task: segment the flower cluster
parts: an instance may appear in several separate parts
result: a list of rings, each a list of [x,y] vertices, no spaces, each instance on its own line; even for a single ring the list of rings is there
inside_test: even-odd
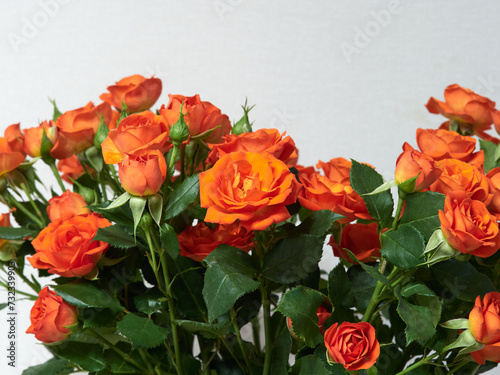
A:
[[[10,211],[0,216],[0,266],[17,272],[33,291],[21,292],[34,302],[27,331],[58,358],[29,370],[49,374],[55,362],[66,372],[166,374],[351,374],[366,370],[379,374],[433,373],[434,366],[448,373],[472,373],[481,365],[486,370],[500,362],[500,230],[500,150],[492,126],[500,133],[500,116],[492,101],[454,84],[445,89],[445,102],[431,98],[427,104],[429,112],[443,114],[448,120],[438,128],[417,129],[415,147],[406,142],[395,163],[394,180],[387,181],[369,164],[338,157],[309,166],[299,164],[299,152],[292,137],[275,129],[252,130],[247,104],[241,119],[233,124],[219,108],[198,96],[168,95],[168,102],[152,109],[162,94],[162,81],[135,75],[119,80],[99,96],[102,102],[63,112],[54,105],[53,117],[25,130],[18,124],[9,125],[0,139],[0,200]],[[53,173],[58,185],[42,190],[47,181],[35,168],[44,163]],[[324,249],[339,259],[331,270],[318,268]],[[252,337],[241,332],[246,325],[252,326]],[[27,268],[38,271],[38,276],[26,277]]]

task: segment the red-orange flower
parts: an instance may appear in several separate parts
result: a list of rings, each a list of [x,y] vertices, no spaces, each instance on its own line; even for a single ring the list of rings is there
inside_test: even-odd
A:
[[[472,156],[476,146],[476,138],[461,135],[456,132],[443,129],[423,129],[419,128],[416,132],[416,138],[418,146],[421,152],[429,156],[435,160],[450,159],[456,159],[467,162]]]
[[[34,127],[26,129],[23,129],[24,137],[23,149],[25,153],[26,153],[32,157],[37,157],[41,156],[41,147],[42,139],[44,131],[48,139],[53,143],[54,145],[56,141],[58,136],[57,132],[57,128],[52,120],[47,121],[43,121],[38,127]]]
[[[100,99],[121,111],[123,103],[126,105],[126,113],[134,113],[147,110],[152,107],[159,97],[162,90],[162,83],[160,79],[153,77],[148,79],[140,75],[136,74],[122,79],[111,86],[107,87],[108,93],[100,94]]]
[[[7,261],[16,258],[16,247],[11,243],[13,241],[0,238],[0,261]],[[10,212],[0,214],[0,227],[11,227],[10,218]]]
[[[487,207],[490,213],[496,216],[500,221],[500,166],[492,169],[488,172],[486,176],[489,182],[490,192],[494,195],[490,203]]]
[[[124,153],[137,154],[147,151],[158,150],[164,153],[172,146],[167,142],[169,135],[169,126],[164,118],[149,111],[145,111],[140,113],[130,115],[122,120],[116,129],[109,132],[107,137],[101,144],[104,161],[108,164],[116,164],[122,161]]]
[[[223,137],[223,142],[218,144],[210,145],[211,151],[208,157],[208,161],[213,164],[221,157],[226,154],[237,151],[245,151],[259,153],[266,152],[281,160],[289,166],[295,165],[298,157],[298,153],[294,142],[290,136],[284,137],[286,132],[281,135],[277,129],[260,129],[253,132],[239,134],[241,135],[228,134]]]
[[[368,369],[374,365],[380,353],[380,346],[375,334],[375,330],[373,326],[366,322],[354,323],[344,322],[339,325],[338,323],[333,324],[325,333],[324,340],[327,351],[328,360],[337,363],[342,364],[346,370],[351,371],[362,369]]]
[[[212,129],[214,129],[210,135],[203,140],[207,143],[220,143],[223,136],[230,133],[231,129],[231,125],[228,116],[221,113],[220,109],[209,102],[201,101],[198,94],[191,97],[187,97],[180,95],[169,95],[169,102],[167,106],[163,106],[159,111],[161,115],[165,117],[170,127],[178,121],[182,104],[182,113],[185,114],[184,119],[189,130],[191,136],[195,136],[206,132]]]
[[[500,233],[497,219],[489,213],[484,203],[470,198],[467,195],[464,191],[451,192],[446,196],[444,210],[439,210],[439,217],[443,234],[450,246],[463,253],[475,255],[484,258],[492,255],[500,248]]]
[[[332,236],[329,242],[333,249],[334,255],[343,259],[351,263],[355,263],[349,256],[345,249],[350,250],[360,262],[365,263],[374,261],[378,258],[380,258],[380,249],[381,247],[377,224],[374,222],[367,224],[358,223],[354,224],[347,224],[342,230],[340,244],[337,244]]]
[[[91,213],[90,209],[86,207],[87,205],[84,199],[80,194],[66,190],[62,195],[51,198],[47,207],[48,218],[52,221],[59,219],[65,220],[70,218],[76,215],[81,215]]]
[[[231,224],[238,220],[247,230],[263,230],[275,223],[281,222],[291,217],[286,206],[296,202],[297,196],[300,189],[300,185],[284,163],[268,154],[260,154],[240,151],[228,154],[219,159],[212,168],[200,174],[200,205],[208,210],[204,221],[222,224]]]
[[[452,84],[446,88],[444,94],[445,102],[443,102],[431,97],[426,105],[429,112],[436,114],[441,114],[451,120],[458,121],[463,130],[473,132],[486,139],[495,140],[483,132],[489,129],[494,122],[496,127],[500,126],[500,119],[498,111],[495,108],[495,103],[487,98],[477,94],[469,89],[460,86],[456,84]]]
[[[469,314],[469,325],[471,333],[476,340],[485,346],[478,351],[472,352],[471,354],[475,361],[480,364],[485,364],[485,360],[500,363],[500,293],[496,292],[489,292],[482,298],[477,296],[474,307]]]
[[[112,225],[108,220],[94,213],[83,215],[78,215],[66,220],[61,218],[53,221],[45,228],[44,228],[32,242],[32,244],[36,252],[32,257],[27,258],[34,268],[47,269],[49,273],[56,274],[65,277],[85,276],[91,272],[108,248],[110,244],[100,241],[92,241],[98,229]]]
[[[37,299],[31,310],[30,318],[31,324],[26,333],[34,334],[36,339],[43,342],[48,343],[58,342],[64,340],[71,333],[68,327],[77,323],[77,308],[67,303],[58,295],[47,287],[40,291]]]
[[[23,143],[24,137],[20,130],[20,124],[14,124],[7,127],[5,131],[4,136],[0,138],[0,176],[17,168],[25,159],[25,154],[23,151]]]
[[[407,193],[420,192],[429,187],[442,173],[437,164],[431,157],[416,150],[409,150],[403,152],[398,158],[396,163],[395,178],[396,183]],[[413,186],[402,185],[405,181],[416,177],[416,179]]]
[[[133,195],[138,196],[147,196],[156,194],[158,192],[166,178],[167,171],[167,167],[164,155],[159,150],[152,150],[138,155],[128,154],[124,154],[123,161],[118,164],[119,170],[119,179],[124,190]]]
[[[313,211],[328,209],[347,217],[338,221],[342,223],[347,223],[359,219],[371,220],[373,218],[369,214],[366,205],[360,195],[356,193],[350,184],[349,177],[351,163],[343,158],[333,158],[328,163],[320,162],[316,165],[324,170],[324,176],[310,168],[299,168],[299,178],[304,187],[301,191],[298,198],[301,205],[306,208]]]
[[[182,232],[178,236],[180,248],[180,255],[187,257],[200,262],[221,244],[226,244],[238,248],[243,251],[248,252],[253,246],[252,240],[254,235],[253,231],[248,231],[237,223],[225,225],[217,225],[212,229],[203,222],[199,222],[196,226],[189,226]]]
[[[85,173],[85,172],[81,164],[76,155],[73,155],[68,158],[59,160],[57,163],[57,167],[61,174],[61,178],[65,181],[72,184],[71,179],[76,180]],[[92,173],[94,170],[87,167],[87,170]]]
[[[472,165],[455,159],[445,159],[439,162],[439,167],[442,171],[442,173],[439,177],[429,188],[430,190],[444,194],[448,194],[455,191],[462,191],[466,192],[467,196],[473,199],[481,201],[488,205],[494,195],[490,192],[488,179],[486,177],[482,172]]]
[[[117,114],[113,111],[108,103],[102,103],[96,107],[91,101],[86,106],[74,110],[68,111],[59,116],[56,121],[56,126],[58,130],[58,137],[51,151],[51,156],[57,159],[65,159],[86,149],[94,145],[94,138],[103,117],[105,123],[110,129],[114,128],[117,120]]]

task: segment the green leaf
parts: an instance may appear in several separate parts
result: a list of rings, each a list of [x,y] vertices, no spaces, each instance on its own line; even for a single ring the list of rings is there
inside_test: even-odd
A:
[[[1,227],[0,228],[0,238],[10,240],[23,239],[26,237],[30,237],[34,238],[38,235],[39,231],[26,228]]]
[[[137,226],[138,226],[143,214],[147,200],[148,199],[140,197],[134,196],[132,196],[129,201],[130,208],[133,216],[134,224],[134,235],[135,237]]]
[[[497,150],[497,146],[495,143],[488,141],[483,140],[479,140],[480,148],[484,151],[484,155],[485,159],[484,166],[485,173],[488,173],[489,171],[497,166],[497,161],[496,156]]]
[[[483,295],[496,289],[492,282],[486,275],[479,272],[475,269],[473,265],[467,262],[460,262],[453,259],[436,264],[430,268],[434,279],[438,281],[442,285],[447,288],[457,297],[462,300],[473,302],[478,295]]]
[[[102,117],[97,131],[94,138],[94,145],[96,149],[101,150],[101,145],[107,136],[109,132],[109,128],[108,127],[105,123],[104,121],[104,117]]]
[[[228,331],[231,325],[231,321],[228,319],[222,321],[215,324],[206,323],[197,321],[185,320],[177,320],[176,323],[178,325],[188,332],[196,333],[200,333],[204,337],[208,339],[214,339],[219,338],[225,335]]]
[[[288,237],[281,240],[265,255],[262,270],[263,276],[272,281],[283,284],[287,284],[298,281],[305,278],[316,269],[321,258],[323,249],[324,237],[303,234],[298,236]]]
[[[125,374],[129,375],[137,373],[137,369],[128,362],[122,357],[113,350],[109,349],[104,351],[104,356],[105,360],[109,367],[109,370],[113,372],[110,374]]]
[[[157,194],[152,196],[148,197],[148,203],[149,211],[152,217],[155,221],[158,226],[160,226],[161,216],[162,216],[163,200],[162,196],[159,194]]]
[[[129,200],[124,196],[130,197],[129,193],[125,193],[116,200],[110,204],[106,202],[106,203],[97,204],[88,206],[92,211],[100,214],[104,217],[113,222],[126,226],[133,227],[133,219],[131,211],[129,206],[124,204]],[[121,204],[110,209],[109,207],[115,203],[119,199],[126,200]]]
[[[260,283],[254,280],[256,270],[253,266],[252,259],[248,254],[236,248],[225,245],[221,245],[213,251],[205,258],[204,262],[207,266],[203,290],[203,295],[208,311],[208,321],[212,322],[220,316],[230,310],[238,299],[245,294],[253,291],[259,287]]]
[[[361,266],[371,277],[387,286],[391,287],[391,284],[387,278],[387,277],[382,274],[374,267],[372,267],[363,263],[364,262],[360,262],[357,258],[350,250],[346,249],[345,250],[347,251],[348,255],[350,258]]]
[[[421,283],[417,282],[413,282],[403,287],[401,291],[401,295],[406,298],[408,298],[416,294],[418,295],[432,297],[436,296],[434,292],[431,290],[425,285]]]
[[[113,225],[108,227],[103,228],[99,228],[93,240],[94,241],[102,241],[107,243],[114,247],[118,248],[123,249],[131,248],[136,246],[136,242],[133,237],[129,235],[127,231],[120,225]]]
[[[276,310],[280,312],[285,316],[291,319],[292,323],[292,327],[297,336],[303,338],[308,346],[314,347],[320,343],[323,339],[318,326],[318,321],[317,310],[324,300],[323,294],[315,290],[300,286],[286,292],[281,299]]]
[[[132,196],[127,192],[124,193],[112,202],[106,207],[100,207],[101,210],[111,210],[118,207],[122,206],[130,200]],[[93,208],[94,208],[94,206],[90,206]]]
[[[190,204],[193,203],[198,196],[199,190],[199,179],[198,175],[194,175],[187,178],[171,193],[165,210],[164,219],[168,220],[178,215],[187,209]]]
[[[460,329],[464,330],[465,329],[469,329],[469,320],[465,318],[460,318],[458,319],[452,319],[442,323],[440,325],[445,328],[450,329],[458,330]]]
[[[442,351],[443,353],[452,349],[458,348],[469,347],[473,347],[478,343],[474,337],[469,329],[466,329],[466,330],[462,332],[458,338],[452,343],[445,347]]]
[[[340,215],[329,210],[320,210],[314,212],[309,216],[297,227],[292,231],[291,235],[307,234],[321,237],[326,235],[334,222],[344,217],[345,216]]]
[[[56,103],[55,99],[49,99],[53,106],[53,121],[56,121],[58,117],[62,114],[59,110],[56,104]]]
[[[395,180],[389,180],[381,185],[373,191],[370,193],[363,194],[365,195],[363,196],[375,195],[391,189],[393,187],[398,186],[398,185]]]
[[[352,163],[350,173],[350,182],[353,189],[360,195],[361,195],[366,204],[368,211],[373,218],[379,222],[382,228],[390,227],[392,224],[393,199],[389,190],[376,195],[363,195],[372,192],[384,183],[382,176],[376,172],[373,168],[365,164],[362,164],[352,159]]]
[[[177,235],[173,227],[166,223],[163,223],[160,228],[160,238],[162,246],[166,251],[169,256],[173,259],[176,260],[179,255],[180,248]]]
[[[102,152],[94,146],[87,148],[84,152],[85,156],[92,167],[99,173],[101,172],[104,164],[103,155],[102,157]]]
[[[330,375],[330,371],[326,368],[320,358],[315,355],[307,355],[307,356],[300,358],[294,365],[291,370],[291,375],[312,375],[310,374],[319,375]]]
[[[134,303],[138,311],[142,312],[148,315],[150,315],[161,309],[166,307],[166,299],[163,294],[159,290],[155,289],[151,289],[144,293],[139,294],[134,297]]]
[[[115,314],[110,309],[104,308],[86,308],[84,309],[80,309],[79,316],[79,320],[83,321],[84,325],[83,326],[84,328],[89,327],[93,328],[104,327],[109,325],[114,327],[115,323]]]
[[[65,301],[80,308],[96,307],[97,308],[108,308],[115,313],[123,310],[123,308],[115,297],[113,297],[100,287],[98,287],[91,282],[80,280],[73,282],[52,287]]]
[[[22,372],[22,375],[38,375],[42,374],[53,375],[60,375],[72,373],[74,369],[74,367],[68,363],[65,359],[53,358],[44,363],[39,365],[29,367]]]
[[[435,229],[440,227],[440,221],[438,215],[438,210],[443,210],[444,208],[445,195],[435,192],[427,192],[410,194],[406,196],[404,213],[400,221],[400,227],[411,226],[418,230],[423,236],[425,241],[429,240]]]
[[[105,369],[107,365],[104,359],[102,345],[77,341],[70,341],[66,340],[57,345],[50,345],[50,351],[59,357],[61,357],[87,371],[99,371]]]
[[[363,270],[359,267],[350,267],[348,271],[348,275],[351,283],[351,290],[349,294],[354,298],[354,302],[355,307],[359,310],[365,311],[367,309],[368,305],[371,300],[377,281],[369,275]]]
[[[396,295],[398,298],[398,305],[397,309],[398,313],[407,326],[405,332],[406,333],[407,345],[414,341],[424,344],[428,340],[435,334],[435,327],[433,324],[433,316],[431,310],[427,307],[414,305],[405,300],[396,288]]]
[[[423,258],[422,258],[425,247],[424,240],[422,236],[416,229],[411,226],[401,226],[398,230],[386,232],[381,235],[381,240],[382,244],[381,251],[381,255],[385,258],[392,264],[402,269],[410,269],[415,268],[423,262]]]
[[[341,306],[346,306],[346,300],[348,300],[351,289],[351,283],[348,277],[344,267],[342,263],[338,263],[332,270],[329,274],[328,279],[328,295],[330,300],[335,308],[336,309]]]
[[[288,375],[288,370],[289,366],[288,364],[292,347],[292,338],[289,331],[284,326],[282,321],[283,317],[280,313],[275,313],[272,318],[271,323],[274,329],[271,333],[275,339],[273,343],[273,350],[272,354],[270,374],[277,375]],[[280,332],[278,336],[276,338],[277,332]],[[278,323],[274,323],[275,319]]]
[[[125,337],[130,340],[134,348],[140,347],[151,348],[161,345],[165,341],[168,336],[169,332],[168,328],[161,327],[155,324],[151,319],[140,317],[129,312],[117,325],[117,330]]]

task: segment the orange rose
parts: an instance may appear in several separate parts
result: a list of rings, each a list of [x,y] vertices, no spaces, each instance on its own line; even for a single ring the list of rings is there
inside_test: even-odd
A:
[[[494,195],[490,192],[488,180],[485,175],[472,165],[455,159],[445,159],[439,162],[439,167],[442,171],[442,173],[439,177],[429,188],[430,190],[444,194],[448,194],[455,191],[462,191],[466,192],[467,196],[473,199],[481,201],[488,205]]]
[[[0,261],[8,261],[16,258],[16,247],[13,245],[13,241],[0,238]],[[8,213],[4,213],[0,214],[0,227],[11,227],[10,218],[10,212]]]
[[[17,168],[25,159],[25,155],[23,151],[23,143],[24,137],[20,130],[20,124],[14,124],[7,127],[5,131],[4,136],[0,138],[0,176]]]
[[[300,189],[300,185],[284,163],[268,154],[260,154],[240,151],[228,154],[219,159],[212,168],[200,174],[200,202],[201,206],[208,209],[204,221],[222,224],[232,224],[238,219],[247,230],[263,230],[273,224],[284,221],[291,216],[285,206],[295,203]]]
[[[459,123],[462,131],[474,133],[488,140],[496,140],[484,132],[489,129],[494,122],[496,129],[500,124],[499,112],[495,108],[495,102],[490,100],[456,84],[452,84],[446,88],[444,94],[445,102],[439,101],[432,97],[429,100],[426,106],[430,113],[441,114],[446,117]]]
[[[124,154],[123,161],[118,164],[119,168],[119,179],[124,190],[133,195],[140,196],[147,196],[156,194],[158,192],[166,178],[167,171],[167,167],[164,155],[159,150],[152,150],[139,155]]]
[[[223,143],[210,145],[211,151],[208,157],[208,161],[213,164],[221,157],[226,154],[237,151],[245,151],[259,153],[266,152],[281,160],[289,166],[295,165],[298,157],[298,153],[294,142],[290,136],[284,137],[286,132],[280,135],[278,129],[260,129],[253,132],[239,134],[241,135],[228,134],[223,137]]]
[[[443,172],[437,167],[437,163],[430,157],[416,150],[409,150],[403,152],[398,158],[396,163],[395,178],[396,183],[400,185],[408,180],[416,177],[416,179],[413,186],[400,186],[400,188],[407,193],[420,192],[429,187]]]
[[[87,205],[84,199],[80,194],[76,193],[66,190],[62,195],[51,198],[48,202],[47,211],[49,219],[52,221],[59,219],[65,220],[70,218],[76,215],[81,215],[91,213],[90,209],[86,207]]]
[[[253,231],[248,231],[243,227],[236,223],[227,225],[216,225],[214,229],[207,226],[203,221],[194,226],[190,226],[178,235],[179,244],[181,250],[180,255],[191,258],[196,261],[200,262],[221,244],[226,244],[238,248],[243,251],[248,252],[253,246],[252,240],[254,235]]]
[[[489,182],[490,192],[494,195],[490,203],[487,207],[490,213],[494,215],[500,220],[500,167],[497,167],[490,170],[486,176]]]
[[[24,152],[32,157],[37,157],[41,156],[41,147],[42,139],[44,131],[48,139],[53,143],[54,145],[58,137],[57,130],[55,123],[51,120],[47,121],[44,121],[37,127],[28,128],[23,130],[24,134],[24,139],[23,148]]]
[[[34,334],[36,339],[43,342],[48,343],[58,342],[64,340],[70,333],[70,329],[66,327],[77,324],[77,308],[65,302],[59,295],[45,287],[39,292],[39,296],[31,310],[30,318],[31,324],[26,333]]]
[[[61,173],[61,178],[65,181],[72,184],[71,179],[76,180],[85,173],[85,172],[81,164],[76,155],[73,155],[68,158],[59,160],[57,164],[57,168]],[[94,170],[87,167],[87,170],[92,173]]]
[[[105,123],[110,129],[114,128],[117,120],[117,113],[112,110],[109,104],[103,103],[96,107],[91,101],[86,106],[74,110],[68,111],[58,117],[56,121],[59,136],[51,151],[51,156],[57,159],[65,159],[86,149],[94,145],[94,138],[103,117]]]
[[[485,346],[478,351],[472,352],[471,354],[475,361],[480,364],[485,364],[485,360],[500,363],[500,293],[496,292],[490,292],[485,295],[483,299],[478,295],[475,301],[475,305],[469,315],[469,322],[470,330],[475,339]]]
[[[350,184],[349,176],[351,163],[345,159],[341,158],[333,158],[328,163],[320,162],[316,165],[323,169],[325,176],[321,175],[312,168],[299,168],[299,178],[304,187],[301,191],[298,198],[301,205],[306,208],[312,211],[327,209],[345,216],[347,218],[339,220],[340,223],[347,223],[358,219],[373,220],[369,214],[365,203],[359,194],[356,193]]]
[[[32,257],[27,258],[34,268],[43,269],[48,269],[48,273],[55,274],[65,277],[85,276],[91,272],[108,248],[110,244],[100,241],[92,241],[98,229],[112,225],[108,220],[94,213],[84,215],[78,215],[66,220],[61,218],[53,221],[45,228],[44,228],[32,242],[32,244],[36,252]]]
[[[191,136],[195,136],[206,132],[212,129],[216,129],[208,137],[203,140],[207,143],[220,143],[224,135],[229,134],[232,129],[228,116],[221,114],[220,110],[212,104],[208,102],[201,101],[199,95],[191,97],[187,97],[180,95],[169,95],[169,102],[167,106],[162,106],[159,112],[166,120],[170,127],[178,121],[181,107],[184,115],[184,119],[188,127]]]
[[[134,154],[143,152],[147,150],[158,150],[165,154],[172,145],[167,142],[169,135],[169,127],[164,118],[149,111],[133,114],[123,119],[115,130],[111,130],[106,138],[101,145],[104,161],[108,164],[116,164],[122,161],[124,153]]]
[[[497,219],[489,213],[484,203],[470,198],[462,191],[456,191],[450,193],[446,196],[444,210],[439,210],[439,217],[443,234],[450,246],[457,250],[483,258],[493,255],[500,248],[500,234]]]
[[[108,93],[100,94],[100,99],[121,111],[123,102],[126,106],[126,113],[134,113],[147,110],[152,107],[159,97],[162,90],[162,83],[160,79],[153,77],[148,79],[140,75],[136,74],[122,79],[111,86],[107,87]]]
[[[355,262],[351,260],[345,249],[350,250],[361,263],[373,262],[378,258],[380,258],[380,250],[381,246],[378,231],[377,223],[374,222],[369,224],[363,224],[359,223],[353,224],[347,224],[342,230],[340,244],[337,244],[332,236],[329,242],[333,249],[334,255],[354,264]]]
[[[423,129],[419,128],[416,132],[417,143],[420,151],[429,156],[435,160],[450,159],[456,159],[467,162],[471,158],[476,146],[476,138],[461,135],[456,132],[442,129]]]
[[[375,334],[375,330],[373,326],[366,322],[354,323],[344,322],[339,325],[335,323],[325,332],[324,341],[327,351],[327,360],[341,364],[349,371],[353,371],[361,369],[368,369],[374,365],[380,353],[380,346]]]

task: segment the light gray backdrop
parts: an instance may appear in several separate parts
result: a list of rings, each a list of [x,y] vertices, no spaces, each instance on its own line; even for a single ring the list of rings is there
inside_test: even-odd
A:
[[[495,0],[476,2],[462,0],[430,1],[379,0],[375,1],[266,1],[260,0],[152,1],[2,0],[0,7],[0,129],[19,121],[24,128],[38,125],[39,121],[50,118],[52,111],[48,98],[55,98],[62,111],[84,106],[88,101],[99,102],[98,96],[110,85],[122,77],[137,73],[148,76],[153,74],[162,79],[164,89],[157,106],[168,101],[168,94],[199,95],[217,106],[233,120],[239,119],[245,98],[256,107],[251,113],[256,128],[274,127],[291,135],[300,149],[300,164],[307,165],[340,156],[370,163],[388,179],[392,177],[395,161],[405,140],[413,144],[416,127],[437,127],[443,119],[428,113],[424,106],[431,95],[442,100],[444,88],[449,84],[458,83],[494,100],[500,100],[500,25],[498,18],[500,3]],[[13,370],[7,368],[5,311],[0,312],[0,354],[0,368],[6,368],[8,374],[20,374],[22,368],[44,361],[50,357],[32,336],[22,333],[28,328],[30,303],[19,302],[17,310],[17,368]],[[333,257],[327,249],[322,266],[331,269]],[[6,293],[1,291],[0,301],[6,300]]]

